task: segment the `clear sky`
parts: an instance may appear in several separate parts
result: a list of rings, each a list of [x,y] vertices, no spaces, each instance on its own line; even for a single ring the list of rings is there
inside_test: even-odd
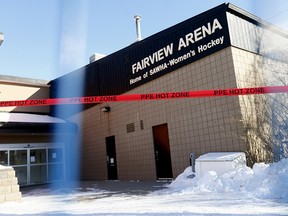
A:
[[[87,64],[92,53],[110,54],[136,41],[136,29],[134,19],[136,14],[141,16],[141,30],[143,39],[151,35],[225,2],[220,0],[0,0],[0,32],[4,33],[4,41],[0,48],[0,75],[6,75],[48,80],[52,80]],[[288,29],[288,0],[232,0],[229,2],[265,20],[284,28]]]

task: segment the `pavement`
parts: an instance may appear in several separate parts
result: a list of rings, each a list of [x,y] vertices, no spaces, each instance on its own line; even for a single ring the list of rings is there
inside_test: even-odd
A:
[[[46,190],[50,190],[50,192],[57,191],[75,190],[83,192],[87,191],[96,190],[102,190],[106,192],[101,195],[110,196],[118,194],[135,195],[145,195],[158,190],[164,189],[171,181],[80,181],[78,182],[68,182],[48,184],[28,186],[21,187],[20,190],[23,195],[33,193],[33,191]]]

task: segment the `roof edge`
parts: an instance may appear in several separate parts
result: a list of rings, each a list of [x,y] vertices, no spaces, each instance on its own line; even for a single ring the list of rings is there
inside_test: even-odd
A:
[[[44,86],[49,86],[49,81],[45,80],[37,79],[27,78],[14,76],[6,75],[0,75],[0,83],[2,82],[6,83],[22,85],[35,86],[41,86],[46,87]]]
[[[233,13],[240,17],[257,25],[262,27],[270,29],[277,32],[283,36],[288,38],[288,31],[285,29],[278,26],[277,25],[263,19],[241,8],[231,3],[227,3],[227,10],[225,11]]]

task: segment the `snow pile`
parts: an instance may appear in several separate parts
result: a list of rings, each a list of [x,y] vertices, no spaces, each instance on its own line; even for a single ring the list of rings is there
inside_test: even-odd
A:
[[[202,178],[198,178],[196,172],[196,177],[192,178],[194,174],[191,167],[186,168],[184,172],[177,177],[167,188],[166,192],[189,193],[214,192],[221,193],[229,192],[246,193],[258,198],[279,199],[288,200],[288,159],[284,159],[277,163],[269,164],[259,163],[254,165],[252,169],[246,166],[238,168],[232,171],[227,172],[222,175],[218,176],[215,171],[207,171]]]
[[[8,202],[0,204],[0,215],[101,215],[148,215],[153,216],[168,215],[172,216],[181,215],[215,215],[219,216],[236,215],[251,215],[272,216],[287,215],[288,209],[288,180],[288,160],[284,160],[274,164],[257,164],[251,169],[245,166],[234,171],[229,171],[222,175],[217,175],[215,171],[209,171],[201,178],[194,177],[190,166],[173,182],[165,189],[161,189],[168,186],[163,183],[159,184],[154,182],[147,183],[141,182],[136,183],[116,181],[100,182],[83,182],[77,186],[70,184],[57,188],[51,188],[44,186],[37,186],[28,189],[23,193],[22,202]],[[154,193],[146,191],[146,184],[155,187]],[[138,188],[134,184],[143,185]]]

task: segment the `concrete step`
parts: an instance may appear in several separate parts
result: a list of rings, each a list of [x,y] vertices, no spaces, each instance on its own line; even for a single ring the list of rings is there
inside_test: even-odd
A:
[[[16,176],[15,175],[15,170],[11,167],[1,166],[0,164],[0,204],[1,202],[14,201],[20,201],[22,197],[22,195],[19,189],[18,180]]]

